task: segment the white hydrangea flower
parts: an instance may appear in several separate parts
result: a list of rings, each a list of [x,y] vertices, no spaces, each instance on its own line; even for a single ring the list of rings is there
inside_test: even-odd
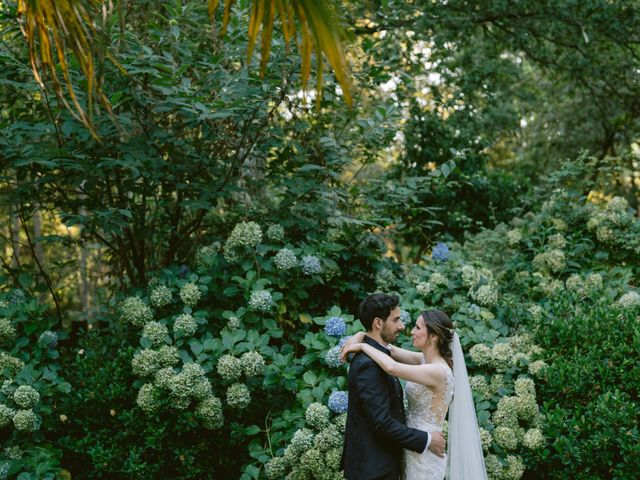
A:
[[[496,304],[498,300],[498,293],[494,285],[489,284],[485,284],[480,286],[477,290],[473,291],[472,295],[475,301],[479,304],[485,306],[492,306]]]
[[[434,289],[434,287],[431,283],[427,282],[421,282],[416,285],[416,290],[418,294],[422,296],[426,296],[430,294]]]
[[[19,460],[23,458],[24,454],[24,453],[19,446],[15,445],[13,446],[7,447],[3,450],[6,456],[9,460]]]
[[[469,352],[472,359],[477,365],[482,366],[489,366],[492,362],[492,352],[490,348],[483,344],[479,344],[472,346]]]
[[[171,289],[163,285],[159,285],[152,290],[150,296],[150,301],[152,305],[156,308],[161,308],[168,305],[172,302],[172,296]]]
[[[298,266],[298,261],[296,256],[293,251],[287,248],[283,248],[275,255],[274,262],[277,268],[282,271],[286,271],[294,268]]]
[[[288,465],[286,460],[282,457],[272,457],[265,465],[265,472],[267,479],[272,480],[280,480],[286,477],[287,469]]]
[[[204,427],[210,430],[220,429],[224,423],[224,419],[221,400],[214,396],[208,396],[199,403],[196,409],[196,415],[202,420]]]
[[[507,466],[502,473],[502,477],[505,480],[519,480],[523,476],[525,469],[524,463],[520,457],[512,455],[507,455]]]
[[[510,427],[514,429],[518,427],[519,397],[505,396],[500,399],[496,409],[493,414],[493,420],[496,425]]]
[[[262,312],[269,312],[272,308],[273,304],[273,300],[272,296],[270,292],[266,290],[259,290],[251,293],[249,301],[249,308],[252,310]]]
[[[469,288],[473,288],[477,285],[481,278],[481,274],[473,267],[469,265],[464,265],[461,270],[461,276],[463,285]]]
[[[482,308],[480,312],[480,318],[486,322],[490,322],[490,321],[495,319],[495,318],[494,314],[490,311],[486,309]]]
[[[539,276],[540,280],[538,287],[542,292],[549,296],[554,296],[560,292],[564,289],[564,285],[562,281],[543,276]]]
[[[560,232],[565,232],[569,229],[565,221],[559,218],[555,218],[551,221],[555,229]]]
[[[626,199],[622,197],[617,196],[609,200],[607,204],[606,209],[607,215],[610,221],[616,225],[621,225],[627,222],[629,219],[628,211],[629,207],[628,203]]]
[[[514,396],[517,408],[517,412],[518,418],[528,422],[532,421],[535,418],[539,411],[535,396],[531,395],[520,395],[515,397]]]
[[[485,466],[489,480],[501,480],[502,466],[497,456],[493,454],[485,455]]]
[[[640,306],[640,294],[634,291],[630,291],[619,297],[618,304],[622,307],[628,309]]]
[[[585,284],[581,275],[577,274],[573,274],[566,280],[565,284],[568,290],[574,292],[580,296],[584,296],[587,294],[587,290]]]
[[[24,362],[21,360],[5,353],[5,352],[0,351],[0,372],[2,372],[6,369],[8,369],[11,375],[14,375],[24,367]]]
[[[320,261],[318,257],[311,255],[307,255],[302,257],[300,265],[302,271],[305,275],[309,276],[321,273],[322,269]]]
[[[283,240],[285,234],[284,229],[281,225],[277,224],[272,224],[267,230],[266,234],[267,238],[273,241],[278,242]]]
[[[555,272],[562,271],[566,266],[566,259],[564,251],[556,248],[539,254],[534,257],[533,262],[534,267],[541,271],[546,272],[546,271]]]
[[[237,358],[230,354],[223,354],[218,360],[217,366],[217,370],[221,377],[226,380],[236,380],[241,376],[243,367],[241,360]]]
[[[235,316],[231,316],[228,320],[227,325],[227,327],[231,330],[237,329],[240,328],[241,324],[239,319]]]
[[[314,433],[310,430],[306,428],[302,428],[297,430],[294,434],[290,443],[285,450],[284,458],[293,461],[300,455],[309,449],[313,447],[314,439]]]
[[[159,388],[164,389],[169,389],[177,373],[172,367],[164,367],[155,372],[154,379],[154,385]]]
[[[4,380],[0,389],[0,393],[6,396],[7,397],[12,397],[17,387],[14,384],[12,380]]]
[[[148,322],[153,320],[153,315],[150,307],[143,302],[139,297],[128,297],[120,304],[120,320],[138,327],[141,327]]]
[[[396,279],[393,273],[390,269],[384,268],[377,272],[376,277],[376,285],[378,290],[385,291],[392,289],[395,285]]]
[[[480,427],[479,430],[481,444],[484,452],[488,452],[493,440],[493,438],[490,432],[482,427]]]
[[[178,349],[174,346],[164,345],[159,348],[157,352],[157,359],[161,367],[173,366],[177,364],[180,359]]]
[[[27,385],[20,385],[15,391],[13,396],[16,404],[20,407],[26,409],[30,408],[36,405],[40,400],[40,396],[39,392],[32,387]]]
[[[545,439],[541,431],[537,428],[533,428],[528,430],[525,434],[523,438],[523,445],[527,448],[532,450],[536,450],[544,447],[545,443]]]
[[[528,311],[536,321],[541,319],[544,312],[543,308],[539,305],[537,304],[533,304],[529,306]]]
[[[436,272],[432,273],[429,279],[429,283],[433,285],[447,285],[448,281],[446,277],[440,273],[439,272]]]
[[[147,383],[140,388],[137,397],[136,402],[139,408],[141,408],[145,413],[150,414],[156,411],[159,405],[159,392],[153,384]]]
[[[191,404],[192,400],[202,400],[212,395],[212,387],[204,371],[200,365],[192,362],[184,365],[181,372],[172,377],[169,385],[169,389],[172,399],[172,405],[178,409],[185,409]]]
[[[262,374],[264,370],[265,366],[265,362],[263,356],[259,352],[253,351],[251,352],[247,352],[242,355],[240,359],[244,373],[248,377],[256,376]]]
[[[262,242],[262,231],[259,225],[254,222],[241,222],[235,226],[227,240],[224,247],[224,255],[228,262],[236,262],[243,255]]]
[[[517,396],[532,396],[535,398],[536,393],[535,390],[535,385],[532,379],[525,377],[519,377],[515,383],[515,392]]]
[[[553,235],[549,236],[548,240],[548,244],[553,248],[563,250],[566,246],[567,242],[564,236],[558,233]]]
[[[198,326],[196,321],[191,315],[187,314],[181,314],[176,318],[174,322],[173,327],[174,334],[176,338],[185,337],[189,337],[193,335],[197,330]]]
[[[196,284],[190,282],[182,286],[180,290],[179,295],[183,303],[187,306],[191,307],[195,307],[199,301],[202,295],[202,293]]]
[[[493,433],[493,440],[501,447],[506,450],[515,450],[518,446],[518,439],[513,429],[509,427],[505,426],[497,426]]]
[[[153,375],[161,366],[158,352],[151,349],[143,349],[135,354],[131,362],[133,373],[139,376],[145,377]]]
[[[522,233],[519,229],[514,229],[507,232],[507,240],[509,245],[513,246],[519,244],[522,239],[523,238]]]
[[[40,425],[39,419],[35,413],[31,409],[17,410],[13,417],[13,423],[16,430],[26,432],[33,432],[39,429]]]
[[[596,273],[592,273],[587,276],[586,281],[587,287],[591,290],[601,290],[603,287],[603,278],[601,274]]]
[[[529,373],[534,376],[539,376],[548,366],[544,361],[540,360],[530,363],[528,369]]]
[[[15,411],[6,405],[4,404],[0,404],[0,428],[1,428],[9,424],[12,420],[14,415],[15,415]]]
[[[596,238],[601,242],[606,243],[610,241],[614,238],[614,233],[612,229],[606,226],[602,225],[601,225],[597,227],[596,232]]]
[[[510,344],[506,343],[498,343],[493,346],[492,351],[492,363],[497,371],[504,371],[512,365],[513,361],[514,353],[512,348]]]
[[[144,326],[143,331],[142,337],[148,340],[153,346],[158,346],[164,343],[164,338],[168,335],[168,331],[167,327],[163,324],[159,322],[155,321],[151,321]]]
[[[10,341],[14,339],[16,335],[16,330],[10,320],[6,318],[0,318],[0,342],[6,342]]]
[[[251,400],[251,396],[248,388],[245,384],[237,383],[228,387],[226,395],[227,404],[233,408],[244,409],[249,405]]]
[[[328,426],[330,422],[330,413],[329,408],[317,402],[314,402],[307,407],[305,414],[305,419],[308,426],[318,431],[319,431]]]
[[[469,378],[471,389],[475,392],[479,393],[486,398],[491,397],[491,392],[487,381],[484,375],[476,375]]]

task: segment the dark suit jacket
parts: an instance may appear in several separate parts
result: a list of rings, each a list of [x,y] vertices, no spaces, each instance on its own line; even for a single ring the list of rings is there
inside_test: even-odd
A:
[[[358,352],[352,360],[349,371],[349,397],[344,446],[341,465],[348,480],[368,480],[381,477],[395,469],[399,470],[401,461],[402,449],[406,448],[418,452],[424,451],[428,440],[428,433],[406,426],[402,389],[398,379],[389,375],[364,353]],[[365,336],[364,342],[389,355],[389,350],[370,338]]]

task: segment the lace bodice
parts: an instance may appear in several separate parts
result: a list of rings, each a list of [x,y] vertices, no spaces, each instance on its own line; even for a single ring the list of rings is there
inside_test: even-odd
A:
[[[423,385],[407,381],[405,387],[406,396],[408,401],[407,418],[407,426],[430,432],[442,431],[447,412],[453,397],[454,389],[454,376],[449,366],[441,365],[445,374],[442,388],[435,390]],[[445,478],[447,458],[439,458],[428,450],[421,453],[405,450],[403,480],[441,480]]]
[[[454,383],[454,379],[451,370],[448,366],[441,365],[445,373],[444,385],[442,389],[436,392],[427,386],[407,381],[405,389],[408,400],[407,424],[414,428],[425,429],[426,426],[434,428],[441,429],[444,423],[449,405],[453,397]]]

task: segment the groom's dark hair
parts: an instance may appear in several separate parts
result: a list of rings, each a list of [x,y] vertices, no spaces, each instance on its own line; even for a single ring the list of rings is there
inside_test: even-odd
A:
[[[359,318],[362,324],[367,331],[371,331],[373,320],[377,317],[386,320],[392,310],[398,306],[399,302],[399,297],[396,295],[389,295],[382,293],[376,293],[368,296],[361,303],[359,307]]]

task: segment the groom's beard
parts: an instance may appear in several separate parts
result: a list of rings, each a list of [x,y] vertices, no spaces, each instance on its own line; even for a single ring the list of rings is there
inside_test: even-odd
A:
[[[381,334],[381,338],[388,344],[390,344],[395,343],[401,331],[389,332],[382,331]]]

